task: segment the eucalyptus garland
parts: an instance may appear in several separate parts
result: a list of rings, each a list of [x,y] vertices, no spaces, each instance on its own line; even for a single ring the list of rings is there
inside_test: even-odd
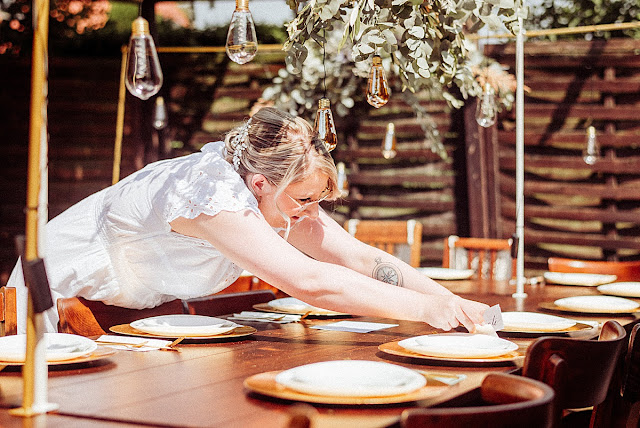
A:
[[[509,75],[499,65],[481,55],[465,35],[486,26],[491,32],[517,31],[518,17],[527,13],[520,0],[426,0],[310,0],[304,3],[288,0],[288,4],[297,14],[287,25],[288,39],[284,46],[287,66],[264,93],[262,97],[293,113],[309,115],[316,105],[316,100],[322,96],[329,97],[335,112],[341,116],[346,115],[362,95],[362,88],[368,74],[373,56],[379,54],[395,85],[394,97],[403,92],[404,98],[413,108],[425,132],[425,137],[434,151],[444,156],[445,152],[434,124],[412,93],[431,98],[444,98],[452,108],[459,108],[469,96],[480,95],[489,69],[493,77],[490,81],[494,86],[500,106],[509,108],[513,100],[511,85],[498,85],[500,74]]]

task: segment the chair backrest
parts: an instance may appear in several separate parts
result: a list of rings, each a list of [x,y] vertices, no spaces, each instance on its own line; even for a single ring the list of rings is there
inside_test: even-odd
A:
[[[217,294],[210,296],[195,299],[185,300],[189,313],[198,315],[215,316],[236,313],[246,310],[252,310],[253,305],[270,301],[276,298],[275,294],[270,290],[257,290],[242,292]]]
[[[12,335],[17,334],[17,312],[16,289],[12,287],[1,286],[0,289],[0,336]]]
[[[640,328],[640,323],[636,323],[631,329],[627,347],[622,351],[606,398],[604,402],[594,407],[591,422],[591,427],[621,428],[631,426],[635,427],[640,426],[640,340],[639,332]]]
[[[474,269],[477,273],[477,277],[501,280],[507,280],[513,278],[516,273],[516,259],[511,257],[511,253],[512,239],[470,238],[459,237],[454,234],[444,239],[443,261],[442,266],[447,268],[468,269]]]
[[[174,300],[152,308],[140,309],[132,309],[109,305],[98,301],[92,301],[79,297],[57,299],[57,308],[59,317],[58,332],[76,334],[86,336],[99,336],[109,331],[109,327],[121,324],[126,324],[139,319],[154,316],[185,313],[185,308],[181,300]]]
[[[422,236],[423,224],[415,220],[400,221],[390,220],[366,220],[350,219],[345,222],[344,227],[350,234],[359,240],[394,255],[405,262],[414,267],[420,267]]]
[[[603,326],[598,340],[594,340],[560,337],[541,337],[528,347],[523,368],[523,375],[546,383],[554,389],[556,396],[554,402],[555,421],[560,421],[563,410],[589,407],[598,405],[604,401],[620,354],[626,343],[626,333],[624,329],[617,321],[609,320]]]
[[[636,323],[633,327],[629,336],[627,351],[624,362],[624,368],[620,393],[623,398],[630,402],[640,402],[640,335],[639,337],[640,323]]]
[[[448,407],[409,409],[402,412],[400,424],[402,428],[434,427],[453,428],[505,428],[509,427],[526,428],[540,428],[551,427],[553,419],[552,408],[554,393],[552,388],[541,382],[520,376],[503,373],[490,373],[483,381],[479,392],[472,401],[462,407]]]
[[[617,281],[636,281],[640,280],[640,261],[602,261],[582,260],[554,257],[548,258],[548,269],[552,272],[566,272],[585,273],[608,274],[613,274],[617,276]]]

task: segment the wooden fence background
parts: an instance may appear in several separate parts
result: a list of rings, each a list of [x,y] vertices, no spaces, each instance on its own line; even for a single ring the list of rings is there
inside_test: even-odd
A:
[[[525,45],[525,84],[532,89],[526,96],[525,217],[526,266],[529,273],[544,269],[547,256],[557,254],[596,259],[640,259],[640,42],[617,40],[606,43],[592,42],[549,43],[529,42]],[[508,237],[515,231],[515,133],[513,112],[503,112],[497,126],[487,131],[475,124],[472,105],[462,111],[449,111],[444,102],[421,102],[433,115],[450,157],[444,161],[423,144],[422,131],[410,108],[394,96],[387,105],[362,117],[336,118],[341,141],[333,156],[348,165],[350,196],[331,208],[338,222],[350,217],[365,219],[419,219],[423,224],[422,266],[441,265],[443,239],[446,235]],[[284,63],[282,52],[259,54],[253,62],[240,66],[229,62],[224,54],[160,54],[166,81],[162,91],[169,108],[170,126],[159,133],[141,133],[139,123],[149,120],[150,105],[127,95],[122,177],[154,159],[196,151],[203,143],[217,139],[248,116],[249,109]],[[49,104],[50,160],[50,217],[84,197],[110,184],[115,131],[120,59],[54,58],[50,59]],[[13,238],[24,231],[24,213],[30,63],[0,57],[1,94],[0,141],[0,284],[4,283],[16,259]],[[604,158],[591,168],[580,159],[588,119],[597,127]],[[383,158],[379,146],[389,122],[395,123],[399,153],[391,161]],[[489,54],[513,69],[513,44],[490,47]]]
[[[525,83],[530,89],[525,98],[525,264],[530,269],[545,269],[548,256],[555,255],[580,258],[611,260],[640,259],[640,40],[615,39],[610,41],[530,42],[525,45]],[[491,156],[496,179],[487,189],[491,201],[498,207],[496,219],[497,235],[508,236],[515,230],[515,118],[513,112],[504,115],[492,138],[496,145]],[[596,126],[602,157],[594,166],[587,165],[582,158],[586,137],[585,129],[590,125]],[[487,54],[514,69],[514,45],[491,46]]]

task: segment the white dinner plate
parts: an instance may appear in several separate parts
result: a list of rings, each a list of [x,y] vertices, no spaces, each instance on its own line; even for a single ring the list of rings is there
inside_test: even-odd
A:
[[[406,349],[420,354],[434,357],[451,358],[484,358],[495,357],[507,354],[518,349],[518,345],[508,340],[482,334],[458,333],[445,333],[441,334],[433,334],[414,337],[402,340],[397,344]]]
[[[416,371],[400,366],[384,362],[359,360],[337,360],[308,364],[283,371],[276,376],[276,382],[296,391],[314,395],[359,397],[382,396],[389,396],[405,394],[426,386],[426,378]]]
[[[180,337],[180,336],[189,337],[211,336],[226,333],[240,326],[239,324],[223,319],[200,315],[177,314],[173,315],[165,315],[146,318],[134,321],[129,325],[135,329],[150,334]]]
[[[640,298],[640,282],[615,282],[613,283],[601,285],[597,287],[598,291],[604,294],[616,296],[629,297]]]
[[[95,342],[85,337],[77,335],[62,333],[45,333],[44,338],[46,342],[46,359],[50,362],[70,360],[90,354],[96,350],[98,346]],[[24,362],[25,358],[26,342],[26,334],[0,337],[0,361],[9,362]]]
[[[317,313],[336,313],[336,312],[329,310],[310,305],[296,298],[290,297],[285,298],[275,299],[267,302],[268,306],[276,309],[286,311],[307,312],[309,311]]]
[[[617,279],[616,275],[597,274],[589,273],[573,273],[551,272],[545,272],[543,275],[546,281],[556,284],[563,285],[592,286],[596,286],[613,282]]]
[[[534,332],[550,332],[566,330],[576,325],[576,321],[557,316],[532,312],[503,312],[502,314],[504,325],[503,331]]]
[[[638,309],[640,304],[634,301],[620,297],[608,296],[577,296],[564,298],[556,300],[554,304],[560,308],[565,308],[570,310],[600,313],[632,312]]]
[[[436,267],[424,267],[420,268],[417,268],[418,271],[432,279],[445,280],[458,280],[467,279],[474,275],[475,270],[471,269],[459,269]]]

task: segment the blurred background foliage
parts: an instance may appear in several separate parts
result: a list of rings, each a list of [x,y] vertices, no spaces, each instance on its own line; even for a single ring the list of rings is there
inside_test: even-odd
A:
[[[526,22],[525,27],[531,29],[542,29],[572,27],[588,25],[594,25],[636,21],[640,20],[640,2],[636,0],[540,0],[536,2],[531,2],[529,18]],[[586,35],[562,36],[564,39],[575,38],[585,38],[589,40],[593,38],[628,37],[640,39],[640,29],[632,29],[622,31],[590,33]],[[557,36],[549,36],[549,40],[556,40]]]
[[[119,55],[120,48],[129,39],[131,23],[138,13],[137,3],[102,0],[51,0],[50,39],[50,54],[106,56]],[[557,28],[640,20],[640,2],[627,0],[539,0],[535,2],[527,1],[530,10],[524,26],[529,29]],[[190,2],[159,2],[156,7],[159,42],[165,45],[187,46],[200,45],[223,45],[227,29],[226,25],[198,30],[191,25],[194,12]],[[0,0],[0,55],[29,55],[32,36],[32,2],[28,0]],[[258,23],[256,27],[261,43],[283,43],[288,39],[284,26]],[[640,38],[640,29],[588,34],[587,38],[631,37]],[[563,37],[584,38],[583,34]]]
[[[49,50],[50,55],[81,56],[119,56],[121,47],[127,44],[131,31],[131,24],[138,14],[138,7],[137,3],[100,0],[52,0],[50,5]],[[214,26],[203,29],[195,29],[192,25],[193,11],[189,2],[161,2],[156,4],[156,23],[158,44],[169,46],[224,46],[228,25]],[[0,55],[29,56],[32,39],[32,0],[0,0]],[[256,23],[257,38],[264,44],[282,44],[287,38],[286,29],[280,25]]]

